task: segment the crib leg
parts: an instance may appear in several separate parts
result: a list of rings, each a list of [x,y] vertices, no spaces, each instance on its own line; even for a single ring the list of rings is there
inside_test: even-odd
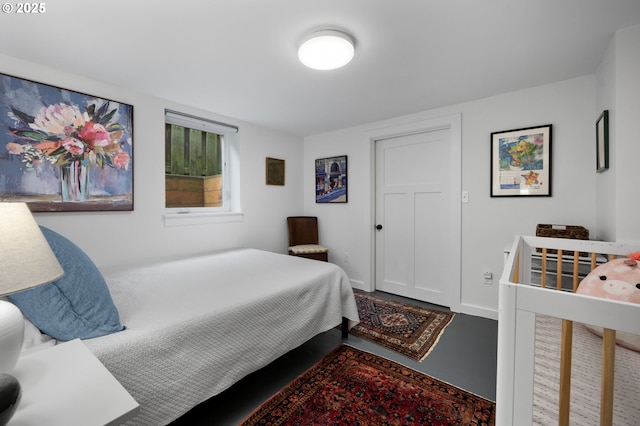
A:
[[[573,322],[568,320],[562,320],[562,332],[560,376],[559,420],[559,426],[568,426],[570,414],[571,372],[572,342]]]
[[[601,395],[601,407],[600,422],[601,426],[611,426],[613,417],[613,399],[614,383],[616,331],[605,328],[603,332],[603,359],[602,372]]]

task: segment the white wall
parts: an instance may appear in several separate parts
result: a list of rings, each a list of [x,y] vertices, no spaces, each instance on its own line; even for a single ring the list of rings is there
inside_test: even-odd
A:
[[[638,164],[640,157],[640,25],[616,32],[615,41],[615,119],[612,124],[615,128],[616,145],[615,150],[616,180],[615,187],[609,187],[609,191],[615,191],[616,195],[616,242],[640,242],[640,222],[638,215],[640,208],[640,197],[638,197]]]
[[[640,66],[640,25],[618,31],[606,51],[597,71],[597,111],[609,110],[609,138],[610,160],[609,169],[597,175],[596,219],[600,239],[621,242],[640,242],[640,227],[637,213],[640,209],[640,197],[634,196],[637,192],[638,174],[637,161],[640,156],[640,144],[637,139],[640,134],[640,86],[638,78]]]
[[[497,278],[502,270],[504,249],[510,246],[515,235],[535,235],[536,224],[544,223],[582,225],[591,230],[595,228],[595,149],[596,77],[588,76],[488,98],[320,135],[305,138],[304,163],[305,176],[304,197],[305,213],[319,216],[321,241],[331,248],[330,260],[346,269],[355,287],[373,289],[371,269],[373,249],[370,243],[373,230],[373,173],[371,144],[364,136],[373,129],[460,113],[462,117],[462,189],[469,192],[470,202],[462,205],[462,280],[460,305],[463,312],[497,318],[498,289]],[[553,197],[490,198],[490,132],[553,124],[552,174],[553,180]],[[345,204],[316,204],[314,198],[314,158],[348,154],[349,176],[349,202]],[[493,286],[483,285],[482,272],[492,270],[495,278]],[[343,263],[343,252],[350,253],[350,263]]]
[[[616,42],[614,38],[608,47],[599,66],[596,74],[597,78],[597,116],[604,110],[608,110],[609,114],[609,169],[596,175],[596,233],[599,238],[606,241],[615,241],[616,235],[616,190],[609,190],[616,187],[617,162],[616,157],[617,126],[615,125],[617,116],[616,99]]]
[[[0,72],[134,105],[134,212],[36,213],[36,220],[70,238],[84,249],[99,266],[130,264],[172,256],[238,246],[248,246],[285,253],[287,244],[286,216],[302,212],[302,185],[297,177],[301,175],[302,142],[300,138],[271,131],[254,125],[119,88],[81,76],[66,73],[0,54]],[[164,108],[176,110],[240,126],[241,192],[241,204],[244,215],[243,222],[165,227],[163,219],[164,201]],[[265,160],[266,156],[284,159],[286,163],[286,183],[285,187],[265,185]]]

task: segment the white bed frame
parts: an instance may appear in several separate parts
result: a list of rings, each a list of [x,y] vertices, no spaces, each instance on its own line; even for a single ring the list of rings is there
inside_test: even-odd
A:
[[[500,282],[497,386],[496,401],[496,426],[532,425],[533,411],[535,323],[537,313],[563,319],[563,326],[558,425],[569,425],[569,406],[571,359],[571,341],[573,321],[604,327],[601,394],[601,425],[611,425],[613,409],[613,375],[615,360],[615,330],[640,334],[640,305],[586,296],[556,289],[532,284],[531,274],[532,254],[541,247],[542,269],[545,270],[548,249],[558,249],[558,259],[571,255],[575,266],[563,280],[572,279],[574,292],[579,283],[577,270],[578,260],[586,257],[591,260],[591,270],[595,265],[596,256],[604,256],[607,260],[616,257],[626,257],[628,253],[640,250],[640,244],[628,244],[552,238],[517,236],[510,251]],[[560,261],[558,265],[558,277],[566,273]]]

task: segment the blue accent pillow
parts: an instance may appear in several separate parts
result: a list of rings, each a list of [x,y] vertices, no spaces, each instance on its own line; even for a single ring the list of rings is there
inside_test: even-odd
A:
[[[47,228],[40,226],[41,230],[56,256],[65,273],[63,277],[51,283],[8,296],[9,300],[21,310],[24,316],[43,332],[56,339],[65,341],[77,338],[84,339],[93,338],[123,330],[124,326],[120,322],[119,315],[103,276],[90,258],[75,244],[61,235]],[[37,267],[37,259],[34,259],[34,267]]]

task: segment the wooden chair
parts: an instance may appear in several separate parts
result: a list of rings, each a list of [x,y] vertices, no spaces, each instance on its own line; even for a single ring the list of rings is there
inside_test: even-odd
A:
[[[307,216],[293,216],[287,218],[289,234],[289,246],[288,251],[290,255],[308,258],[328,262],[328,248],[318,244],[318,226],[317,217]]]

